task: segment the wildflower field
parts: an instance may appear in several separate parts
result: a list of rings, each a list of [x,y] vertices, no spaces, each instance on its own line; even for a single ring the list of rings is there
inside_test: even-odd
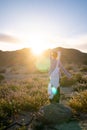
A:
[[[49,81],[48,73],[44,72],[44,73],[21,74],[21,76],[20,78],[20,74],[17,73],[16,75],[11,73],[9,74],[11,78],[7,78],[5,74],[1,73],[0,83],[0,128],[1,130],[5,128],[6,126],[12,122],[12,117],[14,117],[18,115],[19,113],[23,111],[28,112],[33,112],[38,111],[41,107],[50,103],[48,99],[47,89]],[[61,102],[62,104],[62,100],[66,100],[67,102],[66,104],[68,104],[74,111],[79,112],[87,113],[87,76],[86,72],[82,71],[83,69],[79,68],[79,71],[75,72],[76,71],[72,70],[69,72],[72,73],[72,78],[68,80],[64,75],[62,75],[61,82],[61,84],[62,88],[60,89],[68,87],[68,89],[72,88],[73,91],[69,94],[71,95],[72,93],[72,97],[69,97],[68,100],[67,100],[66,96],[65,96],[61,94]],[[63,94],[65,94],[64,91]]]

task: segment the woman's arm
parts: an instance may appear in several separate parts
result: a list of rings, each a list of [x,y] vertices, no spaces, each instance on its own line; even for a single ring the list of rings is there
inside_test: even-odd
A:
[[[50,65],[49,72],[48,73],[50,77],[52,66],[52,55],[51,57],[52,50],[50,49],[49,53]]]
[[[71,78],[72,77],[70,73],[64,68],[61,62],[60,63],[60,68],[68,78]]]

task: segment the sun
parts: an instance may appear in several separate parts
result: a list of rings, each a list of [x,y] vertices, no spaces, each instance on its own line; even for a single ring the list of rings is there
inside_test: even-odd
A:
[[[48,46],[49,46],[47,42],[47,37],[44,31],[38,30],[34,30],[30,35],[29,44],[32,50],[33,54],[38,55],[39,55],[45,51],[47,48],[48,50]]]
[[[39,55],[43,53],[47,48],[46,46],[42,44],[42,46],[39,42],[38,44],[35,45],[35,44],[31,46],[32,51],[34,55]]]
[[[39,55],[49,48],[50,48],[49,39],[49,35],[50,35],[47,30],[43,29],[46,27],[39,26],[35,26],[37,25],[33,26],[33,24],[30,29],[29,27],[29,32],[26,33],[25,39],[27,39],[25,43],[23,44],[25,45],[30,48],[31,48],[32,51],[34,55]]]
[[[36,48],[32,48],[32,50],[33,54],[38,55],[39,55],[44,51],[40,48],[34,47]]]

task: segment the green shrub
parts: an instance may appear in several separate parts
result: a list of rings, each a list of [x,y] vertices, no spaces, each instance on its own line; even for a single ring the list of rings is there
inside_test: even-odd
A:
[[[80,83],[77,84],[73,86],[73,90],[78,92],[83,91],[87,89],[87,83],[82,84]]]
[[[74,78],[76,82],[80,82],[82,79],[82,74],[80,73],[76,73],[74,76]]]
[[[80,70],[82,72],[87,72],[87,66],[83,66]]]
[[[17,129],[18,130],[27,130],[27,127],[25,126],[23,126]]]
[[[73,74],[71,79],[69,79],[65,76],[62,77],[60,83],[61,81],[61,86],[70,86],[75,84],[79,82],[79,83],[83,83],[87,81],[87,78],[83,77],[81,73],[75,73],[77,74]]]
[[[37,74],[35,77],[31,78],[30,78],[26,81],[27,80],[20,81],[18,79],[16,83],[16,81],[12,82],[14,81],[9,82],[11,81],[4,83],[3,81],[3,86],[0,86],[0,120],[4,120],[11,117],[11,116],[15,116],[17,114],[21,111],[37,111],[41,106],[45,105],[49,102],[48,99],[47,91],[48,79],[47,77],[41,77],[37,79]],[[4,124],[0,124],[0,127],[4,126],[2,125],[7,126]],[[8,119],[6,124],[10,121]],[[37,80],[34,80],[35,79]]]
[[[73,77],[70,79],[69,79],[65,76],[64,75],[61,79],[60,84],[62,86],[66,86],[67,87],[72,85],[76,83],[75,79]]]
[[[10,90],[15,91],[13,92],[19,91],[20,87],[21,86],[11,85],[9,87]]]
[[[74,76],[74,79],[76,83],[81,83],[82,84],[87,83],[87,76],[85,76],[80,73],[76,73]]]
[[[87,76],[83,76],[81,80],[81,83],[85,83],[86,85],[87,81]]]
[[[70,99],[69,103],[70,107],[73,107],[71,108],[77,112],[80,112],[87,113],[87,90],[79,93],[78,93]]]
[[[0,81],[4,80],[4,76],[2,75],[0,75]]]

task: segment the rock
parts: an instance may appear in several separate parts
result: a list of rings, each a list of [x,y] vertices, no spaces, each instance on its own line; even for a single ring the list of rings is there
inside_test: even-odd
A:
[[[67,107],[62,104],[54,103],[56,104],[50,104],[42,107],[39,111],[37,115],[37,117],[39,121],[44,123],[45,124],[58,124],[63,123],[67,121],[69,121],[69,120],[72,116],[72,114],[71,109]]]
[[[36,120],[33,120],[30,126],[30,129],[27,130],[43,130],[44,128],[44,124],[43,126],[42,122],[39,121],[35,119]]]

